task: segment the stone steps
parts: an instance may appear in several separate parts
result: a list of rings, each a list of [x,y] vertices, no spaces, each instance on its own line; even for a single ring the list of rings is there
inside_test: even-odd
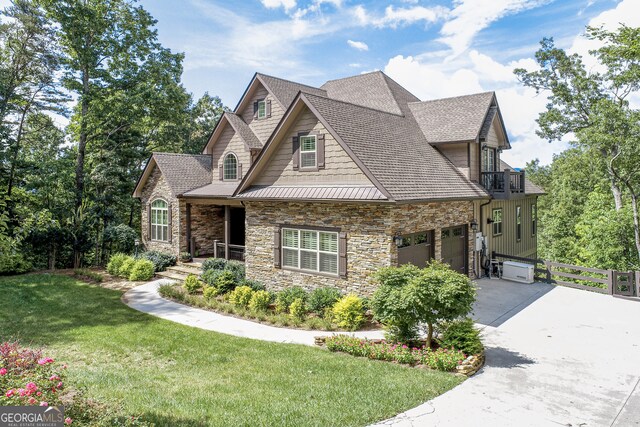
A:
[[[168,271],[157,272],[156,275],[157,276],[168,279],[176,280],[181,282],[185,280],[188,275],[184,273],[174,272],[167,270]]]
[[[193,274],[199,276],[202,272],[201,268],[202,264],[200,263],[179,263],[175,266],[167,267],[166,271],[156,273],[158,276],[171,279],[180,281],[184,281],[188,275]]]
[[[188,264],[178,264],[178,265],[166,268],[169,272],[170,271],[181,273],[200,275],[202,273],[202,269],[198,267],[192,266]]]

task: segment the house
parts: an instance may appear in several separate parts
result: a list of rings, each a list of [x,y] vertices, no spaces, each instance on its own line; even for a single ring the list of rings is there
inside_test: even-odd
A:
[[[366,294],[373,290],[369,276],[381,267],[412,262],[420,267],[433,258],[444,260],[458,271],[479,276],[492,251],[526,257],[536,257],[536,198],[544,192],[526,179],[523,171],[514,170],[501,160],[501,152],[511,148],[495,93],[489,92],[423,102],[382,72],[374,72],[331,81],[317,88],[261,74],[255,74],[233,112],[224,113],[200,155],[154,153],[142,173],[133,195],[142,201],[142,238],[147,248],[177,253],[182,251],[245,261],[248,278],[261,281],[273,289],[294,285],[306,287],[331,286]],[[484,248],[476,245],[476,232],[486,237]]]

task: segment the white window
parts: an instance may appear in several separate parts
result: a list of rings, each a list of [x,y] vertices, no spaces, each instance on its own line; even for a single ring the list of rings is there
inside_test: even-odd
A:
[[[234,180],[238,179],[238,162],[236,156],[232,153],[230,153],[225,156],[223,164],[223,180]]]
[[[516,206],[516,240],[520,242],[522,235],[522,223],[521,208],[520,206]]]
[[[503,212],[502,208],[497,208],[499,209],[493,209],[492,213],[492,217],[493,223],[492,222],[493,234],[495,236],[500,235],[502,234],[503,226]]]
[[[260,119],[266,118],[267,115],[266,110],[266,102],[263,98],[263,100],[259,100],[257,104],[257,118]]]
[[[308,135],[304,136],[300,136],[300,156],[301,168],[313,168],[317,166],[317,144],[316,135]]]
[[[331,232],[301,229],[294,229],[284,228],[282,231],[282,263],[283,267],[297,269],[305,271],[318,272],[333,274],[338,274],[338,233]]]
[[[159,199],[152,202],[151,209],[151,240],[164,241],[168,241],[168,203]]]

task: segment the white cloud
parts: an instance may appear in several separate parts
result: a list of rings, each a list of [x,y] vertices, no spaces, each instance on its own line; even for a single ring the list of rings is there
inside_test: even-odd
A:
[[[361,4],[352,9],[353,14],[361,25],[370,25],[379,28],[386,28],[384,27],[396,28],[403,25],[411,25],[422,21],[427,24],[439,21],[447,15],[449,11],[447,8],[440,6],[428,7],[418,6],[414,6],[403,8],[395,8],[389,5],[385,10],[384,14],[380,16],[374,16],[367,11]]]
[[[550,0],[455,0],[456,7],[450,13],[440,32],[441,36],[440,41],[451,47],[452,53],[452,57],[459,55],[469,47],[473,39],[479,32],[487,27],[493,22],[509,14],[516,13],[528,9],[536,7],[548,2]]]
[[[364,51],[368,51],[369,49],[368,45],[366,43],[359,41],[347,40],[347,44],[357,50]]]
[[[282,7],[286,10],[293,9],[296,5],[296,0],[261,0],[261,3],[267,8],[277,8]]]

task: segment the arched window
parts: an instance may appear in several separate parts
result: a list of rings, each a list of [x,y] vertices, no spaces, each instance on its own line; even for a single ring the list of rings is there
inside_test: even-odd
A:
[[[238,162],[237,158],[234,153],[230,153],[225,156],[223,164],[223,180],[234,180],[238,179]]]
[[[151,224],[151,240],[164,241],[168,241],[168,202],[158,199],[151,203],[151,216],[150,220]]]

